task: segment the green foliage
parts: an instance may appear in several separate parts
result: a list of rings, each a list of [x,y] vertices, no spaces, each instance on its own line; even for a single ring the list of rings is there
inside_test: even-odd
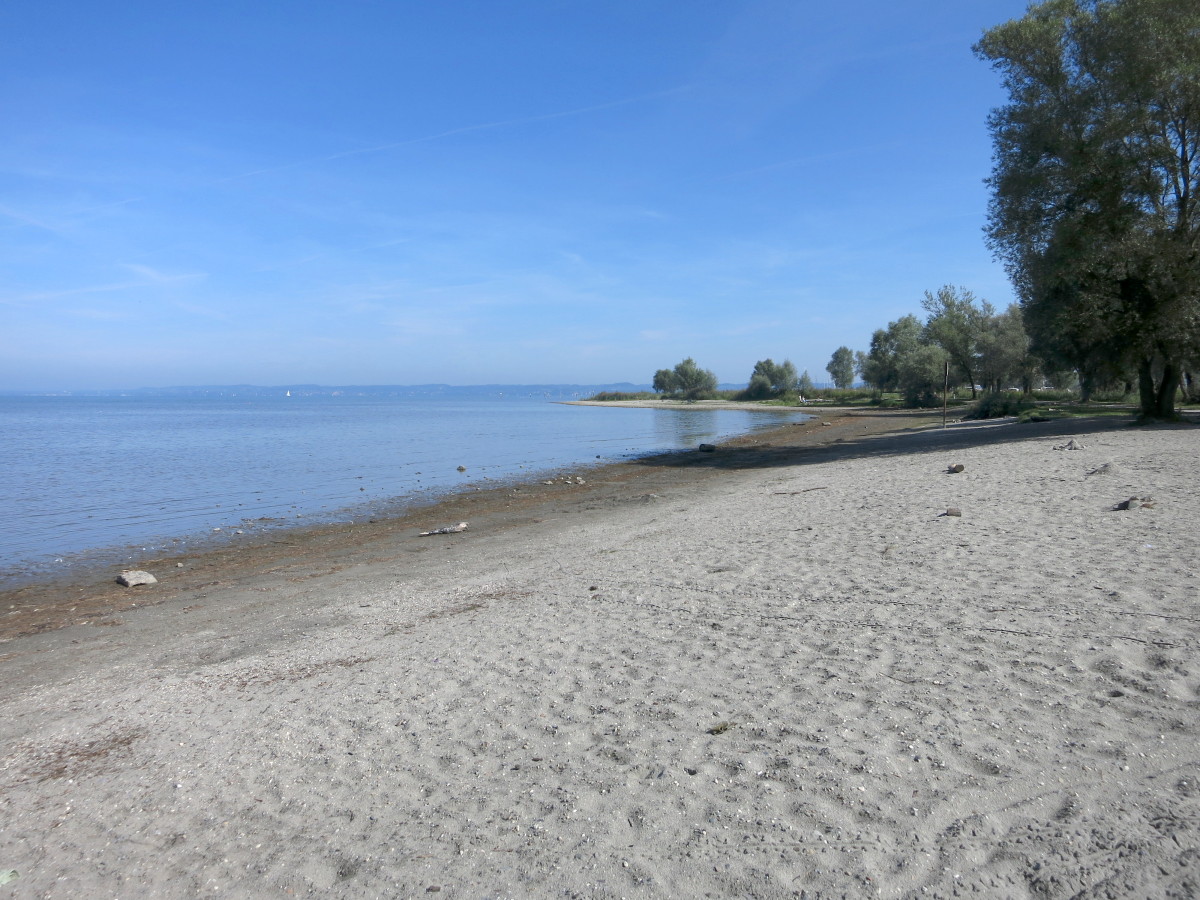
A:
[[[1170,418],[1183,364],[1200,356],[1200,114],[1200,5],[1193,0],[1052,0],[1032,5],[1024,17],[990,29],[974,49],[1002,75],[1009,102],[989,117],[995,151],[988,239],[1009,270],[1021,299],[1034,351],[1053,364],[1077,369],[1085,399],[1099,383],[1136,371],[1141,409],[1145,417]]]
[[[675,366],[675,373],[677,384],[677,389],[686,399],[693,400],[703,399],[715,393],[718,383],[717,378],[713,372],[700,368],[693,359],[688,358]]]
[[[649,392],[630,392],[602,391],[587,399],[594,401],[602,401],[607,402],[657,399],[657,394]]]
[[[711,371],[700,368],[690,356],[676,365],[673,370],[661,369],[656,372],[653,383],[655,392],[680,397],[689,400],[707,399],[715,395],[717,388],[717,378]]]
[[[878,399],[874,393],[869,390],[849,388],[845,389],[820,389],[816,392],[820,399],[838,405],[867,405],[876,403]]]
[[[918,349],[924,341],[922,324],[914,315],[907,315],[890,323],[886,329],[876,330],[872,336],[870,349],[859,366],[859,373],[864,381],[881,393],[899,391],[899,360]]]
[[[985,419],[1014,416],[1035,408],[1036,404],[1019,392],[998,392],[986,394],[974,404],[964,417],[970,419]]]
[[[1045,389],[1032,391],[1029,396],[1034,400],[1040,402],[1073,402],[1076,398],[1075,393],[1069,390],[1063,390]]]
[[[945,380],[945,366],[949,357],[941,347],[929,344],[918,347],[898,360],[898,373],[899,387],[905,399],[906,405],[913,407],[931,407],[941,405],[941,396]]]
[[[1034,380],[1040,368],[1039,361],[1030,353],[1029,339],[1025,330],[1020,307],[1014,304],[1002,313],[988,317],[983,323],[978,346],[978,377],[985,390],[995,392],[1018,386],[1026,393],[1032,392]]]
[[[756,363],[752,373],[750,381],[755,390],[761,390],[761,382],[765,380],[769,393],[777,396],[796,390],[797,380],[797,373],[794,365],[789,359],[780,364],[775,363],[769,358]],[[758,386],[755,386],[756,379],[759,379]]]
[[[826,368],[837,389],[849,389],[853,384],[855,369],[855,355],[847,346],[841,346],[835,350]]]
[[[768,399],[775,395],[770,381],[767,376],[757,372],[752,375],[746,390],[742,392],[741,399],[756,401]]]
[[[1107,403],[1123,403],[1136,402],[1136,396],[1119,385],[1111,385],[1103,388],[1093,393],[1088,402]]]
[[[804,371],[797,381],[796,388],[801,396],[808,397],[815,393],[816,389],[811,379],[807,370]]]
[[[940,404],[944,386],[954,391],[963,386],[974,400],[979,383],[990,393],[1017,386],[1028,393],[1040,377],[1041,363],[1031,352],[1020,307],[1014,305],[998,315],[988,301],[978,300],[968,289],[945,286],[935,293],[926,291],[923,306],[929,315],[925,324],[910,314],[873,333],[869,352],[857,354],[857,368],[864,381],[875,389],[880,405],[885,393],[899,392],[908,406],[930,406]]]
[[[936,294],[926,291],[922,306],[929,315],[925,327],[926,340],[941,347],[964,382],[971,387],[973,398],[978,378],[980,351],[988,321],[994,316],[994,308],[986,301],[978,301],[969,290],[946,285],[939,289]]]
[[[657,393],[667,394],[674,393],[677,389],[677,379],[674,371],[670,369],[660,369],[655,374],[653,380],[653,390]]]

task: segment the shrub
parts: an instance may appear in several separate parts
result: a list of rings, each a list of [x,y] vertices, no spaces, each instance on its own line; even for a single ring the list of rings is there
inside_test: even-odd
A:
[[[740,399],[749,400],[763,400],[771,397],[774,392],[770,379],[767,375],[760,373],[756,373],[751,378],[749,384],[745,390],[741,392]]]
[[[1050,401],[1055,402],[1068,402],[1076,398],[1077,394],[1070,390],[1046,389],[1044,390],[1034,390],[1031,395],[1036,400],[1044,402]]]
[[[986,419],[1020,415],[1022,413],[1035,408],[1036,404],[1018,392],[989,393],[979,399],[963,418],[972,419]]]
[[[852,388],[843,389],[833,388],[831,389],[820,389],[815,393],[822,399],[840,405],[849,405],[874,403],[876,399],[873,391],[867,388],[856,389]]]
[[[657,394],[650,392],[628,392],[602,391],[587,399],[594,401],[604,401],[608,402],[617,401],[642,400],[657,399]]]

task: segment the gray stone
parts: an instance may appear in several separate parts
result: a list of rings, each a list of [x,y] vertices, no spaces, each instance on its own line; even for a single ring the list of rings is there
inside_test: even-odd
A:
[[[1126,500],[1118,502],[1113,508],[1115,510],[1131,510],[1141,508],[1145,508],[1150,509],[1154,508],[1154,502],[1152,497],[1148,496],[1141,498],[1134,496]]]
[[[116,580],[119,584],[127,587],[131,587],[139,585],[157,584],[157,578],[148,572],[140,570],[129,570],[121,573]]]

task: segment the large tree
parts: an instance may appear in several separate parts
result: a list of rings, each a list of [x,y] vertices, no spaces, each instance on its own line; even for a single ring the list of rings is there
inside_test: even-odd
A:
[[[973,399],[976,395],[982,345],[989,321],[994,315],[994,308],[986,301],[977,301],[971,291],[947,285],[939,289],[936,294],[926,291],[922,306],[929,315],[925,327],[927,340],[943,349],[965,382],[970,385]]]
[[[678,389],[678,384],[675,372],[671,369],[661,369],[656,371],[653,381],[653,390],[657,393],[672,394]]]
[[[796,368],[789,359],[780,364],[775,364],[771,358],[756,362],[751,377],[751,383],[756,385],[765,386],[767,393],[779,395],[796,390],[798,379]]]
[[[681,395],[688,400],[702,399],[711,395],[716,391],[718,384],[716,375],[709,370],[701,369],[690,356],[677,364],[673,370],[662,369],[655,373],[654,390]]]
[[[900,385],[899,364],[904,357],[918,350],[923,344],[923,331],[921,322],[914,316],[910,314],[888,324],[887,329],[877,329],[872,336],[869,352],[859,361],[859,373],[863,381],[875,388],[880,394],[898,390]]]
[[[826,368],[832,379],[836,388],[841,389],[850,388],[853,384],[855,369],[855,355],[847,346],[841,346],[835,350]]]
[[[1084,384],[1106,367],[1133,366],[1138,373],[1143,417],[1170,418],[1184,362],[1195,357],[1200,333],[1200,26],[1200,5],[1194,0],[1049,0],[1032,6],[1024,17],[990,29],[974,49],[1001,72],[1010,101],[990,116],[995,156],[987,236],[1014,279],[1036,352],[1075,364]]]
[[[979,344],[979,381],[989,392],[998,392],[1018,384],[1027,395],[1033,388],[1033,379],[1039,368],[1037,359],[1030,353],[1028,336],[1025,329],[1019,305],[1014,304],[1002,313],[990,317],[984,324],[984,329]]]

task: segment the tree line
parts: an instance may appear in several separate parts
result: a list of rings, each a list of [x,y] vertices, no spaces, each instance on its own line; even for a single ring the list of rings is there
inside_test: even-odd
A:
[[[810,394],[817,390],[807,371],[799,374],[790,359],[778,364],[769,358],[756,363],[750,376],[747,388],[736,393],[733,399],[756,400]],[[652,386],[655,393],[686,400],[710,399],[718,395],[718,381],[716,375],[710,370],[700,368],[690,356],[671,369],[660,369],[655,373]]]
[[[1028,394],[1046,374],[1043,366],[1032,353],[1021,310],[1015,303],[1001,313],[967,289],[947,285],[934,292],[926,292],[922,305],[927,314],[924,322],[909,314],[874,332],[868,352],[856,354],[856,366],[864,382],[881,392],[900,392],[909,406],[927,406],[940,402],[940,394],[947,382],[952,389],[968,387],[974,400],[980,388],[991,393],[1015,387]],[[1060,381],[1070,377],[1064,373],[1056,373]]]
[[[974,396],[977,383],[994,392],[1015,385],[1031,391],[1040,365],[1030,352],[1030,342],[1022,326],[1021,311],[1015,304],[1001,314],[966,289],[946,286],[933,293],[927,292],[922,304],[928,315],[924,322],[910,314],[874,332],[868,352],[856,352],[845,346],[835,349],[826,368],[836,389],[851,389],[857,377],[880,394],[899,391],[909,405],[930,405],[938,402],[949,362],[951,388],[969,385]],[[736,399],[757,400],[794,396],[811,397],[817,390],[807,371],[799,374],[790,359],[778,364],[769,358],[755,363],[747,386]],[[716,396],[717,376],[688,357],[672,369],[661,369],[654,375],[653,386],[656,393],[692,400]]]

